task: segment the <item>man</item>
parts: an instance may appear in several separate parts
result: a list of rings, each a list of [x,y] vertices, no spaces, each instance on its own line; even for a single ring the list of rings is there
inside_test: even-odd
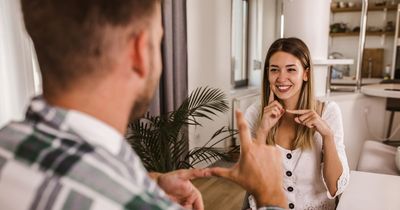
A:
[[[238,112],[238,119],[242,142],[242,152],[240,162],[231,169],[216,168],[210,169],[180,170],[165,174],[147,173],[137,156],[123,138],[128,121],[143,114],[152,96],[161,72],[160,44],[162,37],[160,0],[22,0],[22,8],[27,30],[34,43],[43,79],[43,95],[33,99],[29,107],[24,121],[11,123],[0,130],[0,205],[2,209],[175,209],[187,208],[204,209],[200,192],[190,183],[191,179],[213,175],[225,177],[241,185],[255,196],[258,206],[286,206],[282,190],[282,181],[279,154],[271,147],[266,146],[261,143],[266,134],[260,133],[258,140],[251,141],[247,126],[244,122],[242,114]]]

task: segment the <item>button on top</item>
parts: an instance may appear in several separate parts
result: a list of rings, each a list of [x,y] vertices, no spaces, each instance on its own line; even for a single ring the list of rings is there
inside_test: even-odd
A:
[[[290,192],[292,192],[294,190],[293,187],[289,187],[286,189]]]
[[[289,207],[290,209],[294,209],[294,207],[295,207],[293,203],[289,203]]]
[[[293,176],[292,175],[292,172],[290,171],[286,171],[286,175],[289,177]]]
[[[293,156],[289,153],[285,156],[289,159],[293,158],[291,157]]]

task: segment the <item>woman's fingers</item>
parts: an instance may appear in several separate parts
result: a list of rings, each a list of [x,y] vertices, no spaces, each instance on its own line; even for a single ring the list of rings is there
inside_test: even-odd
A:
[[[310,128],[313,128],[314,126],[314,124],[317,118],[317,113],[311,110],[286,110],[286,112],[293,114],[298,114],[299,116],[294,118],[295,122],[306,126]]]
[[[283,107],[282,106],[279,102],[275,101],[269,105],[265,107],[264,108],[264,114],[265,114],[271,111],[271,110],[278,109],[278,111],[279,111],[283,113],[284,111]]]
[[[295,114],[302,115],[307,113],[311,111],[312,110],[288,110],[287,108],[286,112],[293,114]]]
[[[270,92],[269,97],[268,104],[272,103],[275,99],[274,98],[274,94],[271,88],[270,87]]]
[[[316,120],[313,116],[312,118],[309,118],[305,121],[303,121],[303,124],[308,127],[311,128],[313,128],[315,126]]]
[[[308,111],[310,112],[303,114],[299,116],[298,117],[301,122],[303,122],[307,120],[309,118],[315,116],[316,113],[312,111]]]

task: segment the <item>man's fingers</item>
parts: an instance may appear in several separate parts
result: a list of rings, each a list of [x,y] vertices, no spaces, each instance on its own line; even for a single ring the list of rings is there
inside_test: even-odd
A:
[[[207,169],[182,169],[177,171],[179,175],[179,179],[180,178],[184,180],[190,180],[198,178],[202,178],[204,177],[211,176]]]
[[[224,168],[218,167],[212,167],[214,168],[209,168],[209,173],[213,176],[215,176],[225,178],[230,180],[232,179],[231,176],[231,169]]]
[[[270,87],[270,92],[269,97],[268,104],[272,103],[275,99],[274,96],[274,94],[271,88]]]
[[[248,147],[248,145],[252,143],[251,140],[251,134],[246,122],[241,111],[236,111],[237,126],[239,130],[240,144],[242,148],[242,149],[246,150]]]
[[[185,207],[189,209],[198,210],[204,210],[204,206],[201,194],[197,189],[194,189],[194,190],[189,198],[186,200],[184,208]]]
[[[310,112],[310,110],[286,110],[287,113],[296,114],[304,114]]]

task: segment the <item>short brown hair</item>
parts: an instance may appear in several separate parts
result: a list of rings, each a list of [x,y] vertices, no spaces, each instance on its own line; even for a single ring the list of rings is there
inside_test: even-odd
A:
[[[160,0],[21,0],[23,14],[26,28],[33,41],[37,55],[43,79],[44,92],[56,84],[58,88],[66,88],[75,80],[83,76],[92,75],[97,68],[100,60],[104,58],[107,49],[104,45],[105,31],[106,28],[128,27],[132,26],[132,32],[135,33],[135,25],[154,12],[156,3],[160,3]]]

